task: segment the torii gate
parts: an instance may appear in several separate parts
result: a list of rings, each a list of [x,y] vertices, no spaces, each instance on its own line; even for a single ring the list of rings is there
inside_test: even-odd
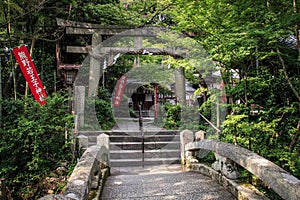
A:
[[[90,58],[91,60],[89,78],[89,86],[88,95],[89,97],[97,93],[98,81],[100,78],[101,71],[102,69],[98,59],[94,59],[98,57],[103,54],[108,55],[108,67],[113,63],[113,57],[116,53],[136,55],[141,55],[145,51],[150,53],[154,55],[168,55],[172,56],[176,58],[183,58],[184,56],[182,52],[180,53],[173,49],[147,48],[143,48],[143,38],[148,37],[156,37],[155,33],[150,32],[142,29],[135,29],[138,27],[128,26],[123,26],[103,25],[87,23],[77,22],[61,19],[57,19],[57,24],[62,27],[66,28],[66,34],[79,35],[92,35],[91,45],[83,46],[66,46],[66,53],[80,53],[78,54],[88,53],[94,49],[98,45],[103,41],[103,37],[108,36],[112,36],[127,31],[124,35],[122,34],[119,36],[124,37],[134,37],[134,48],[103,47],[99,52],[92,52],[100,54]],[[175,92],[179,103],[186,106],[185,87],[185,79],[181,77],[183,77],[183,68],[179,68],[181,69],[175,70],[176,84]]]
[[[88,97],[94,96],[97,94],[98,84],[100,76],[103,72],[102,63],[103,65],[104,58],[108,60],[107,65],[108,66],[112,65],[114,56],[119,53],[121,54],[140,55],[144,52],[154,55],[169,55],[174,57],[180,59],[185,57],[185,52],[174,48],[143,48],[143,38],[154,38],[157,33],[144,29],[134,29],[137,27],[125,26],[107,26],[96,24],[77,22],[60,19],[57,19],[57,24],[60,26],[65,28],[66,34],[79,35],[91,35],[91,45],[83,46],[66,46],[66,53],[76,53],[81,54],[90,53],[89,83],[88,86]],[[177,98],[177,102],[182,105],[186,105],[185,79],[183,75],[185,69],[181,68],[174,70],[175,78],[175,94]],[[133,38],[134,42],[133,47],[103,47],[99,48],[99,45],[103,42],[103,38],[107,36],[113,36],[117,35],[120,37],[128,37]],[[83,106],[75,106],[75,110],[76,114],[81,115],[80,113],[84,112]],[[84,100],[75,97],[77,100],[77,104],[84,104]],[[82,118],[79,123],[80,126],[84,123]],[[155,106],[155,113],[157,113],[158,106]],[[58,63],[62,66],[67,65],[62,63]],[[77,91],[77,94],[84,93]],[[77,69],[78,69],[78,66],[74,65]],[[160,29],[164,29],[161,26]],[[76,94],[76,87],[75,92]]]

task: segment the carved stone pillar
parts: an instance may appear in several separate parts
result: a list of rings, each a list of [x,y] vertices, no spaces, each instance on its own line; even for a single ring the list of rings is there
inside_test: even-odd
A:
[[[212,164],[212,168],[220,172],[225,176],[230,179],[232,179],[234,180],[239,178],[240,176],[239,172],[237,170],[233,161],[216,153],[215,152],[216,161]]]

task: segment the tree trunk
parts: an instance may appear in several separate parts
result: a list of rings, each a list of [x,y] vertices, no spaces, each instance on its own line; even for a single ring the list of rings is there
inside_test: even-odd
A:
[[[300,57],[300,40],[299,31],[299,27],[297,23],[295,26],[295,27],[296,43],[298,51],[298,57]],[[293,0],[294,13],[296,14],[298,12],[297,5],[297,4],[296,0]],[[299,76],[299,72],[300,72],[298,67],[298,74]]]
[[[7,21],[6,28],[8,41],[9,47],[10,50],[12,46],[11,37],[11,27],[10,20],[11,22],[10,9],[10,5],[8,1],[7,3],[7,7],[4,6],[3,9],[4,16],[6,21]],[[16,95],[17,97],[16,90],[16,74],[15,68],[16,70],[16,65],[12,67],[12,71],[11,72],[8,80],[6,84],[5,85],[3,92],[4,96],[8,95],[7,94],[7,92],[10,86],[9,85],[12,80],[13,82],[13,86],[14,98],[16,101]],[[10,55],[10,58],[12,62],[12,55]]]
[[[244,80],[244,96],[245,100],[244,98],[245,102],[245,107],[248,107],[248,102],[247,87],[248,82],[247,79],[247,74]]]
[[[297,98],[300,103],[300,96],[298,92],[290,80],[289,76],[287,72],[287,68],[284,61],[278,48],[277,47],[277,51],[279,59],[282,65],[285,78],[287,80],[288,84],[293,92]]]
[[[296,145],[300,135],[300,119],[298,122],[296,135],[295,135],[290,144],[289,148],[289,152],[291,153]]]
[[[207,101],[208,97],[207,96],[207,91],[208,87],[205,81],[205,80],[202,75],[200,71],[198,75],[199,79],[199,87],[204,89],[203,96],[203,103]]]

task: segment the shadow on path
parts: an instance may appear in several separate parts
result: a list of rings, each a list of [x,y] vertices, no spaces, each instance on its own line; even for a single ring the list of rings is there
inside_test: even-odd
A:
[[[111,174],[106,181],[102,198],[104,200],[116,200],[137,199],[143,200],[178,199],[182,200],[187,199],[192,200],[196,199],[207,200],[231,200],[236,198],[220,185],[208,177],[200,174],[189,172],[183,172],[180,165],[162,165],[160,166],[145,167],[145,168],[140,167],[112,168]]]

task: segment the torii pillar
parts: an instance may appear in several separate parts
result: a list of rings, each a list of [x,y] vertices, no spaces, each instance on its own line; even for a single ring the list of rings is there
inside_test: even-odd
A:
[[[92,54],[90,60],[89,80],[88,97],[89,97],[97,95],[98,91],[98,82],[99,84],[101,70],[103,70],[99,59],[97,59],[94,57],[92,56],[99,56],[100,54],[100,50],[99,48],[95,48],[102,42],[102,36],[97,33],[94,33],[92,36]]]
[[[183,106],[186,106],[186,93],[185,84],[184,69],[185,68],[181,67],[174,70],[175,78],[175,94],[177,98],[177,103],[178,103]]]

